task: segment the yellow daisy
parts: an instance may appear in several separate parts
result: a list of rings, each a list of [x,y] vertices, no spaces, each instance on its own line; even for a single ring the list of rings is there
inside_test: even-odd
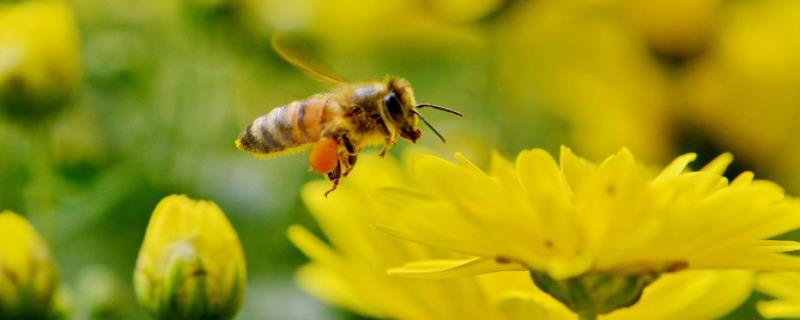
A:
[[[308,184],[303,191],[303,199],[331,244],[325,243],[301,226],[292,226],[289,230],[289,237],[312,261],[300,269],[297,275],[300,286],[322,300],[367,316],[400,319],[576,319],[577,315],[533,285],[527,272],[516,271],[440,280],[411,279],[387,275],[386,269],[406,261],[446,256],[458,257],[458,254],[449,253],[392,237],[372,227],[373,222],[389,219],[394,216],[393,209],[385,206],[374,197],[376,190],[383,188],[410,188],[413,184],[394,160],[368,156],[360,160],[360,167],[328,200],[320,195],[329,187],[328,182],[319,181]],[[752,286],[752,273],[747,271],[689,271],[676,274],[665,275],[645,290],[641,301],[632,307],[613,312],[600,318],[610,320],[643,319],[715,319],[732,310],[748,297]]]
[[[289,239],[313,261],[297,272],[297,281],[302,288],[323,300],[367,316],[397,319],[498,319],[500,315],[490,307],[487,289],[473,279],[465,278],[438,281],[418,280],[393,277],[386,274],[387,269],[405,262],[420,259],[428,259],[448,253],[392,237],[372,227],[375,216],[390,216],[371,195],[375,187],[403,185],[405,180],[399,166],[390,159],[378,159],[374,156],[366,156],[359,160],[359,168],[333,193],[327,199],[321,195],[330,187],[327,181],[310,182],[302,191],[303,200],[331,243],[327,245],[303,227],[293,225],[288,231]]]
[[[797,242],[768,239],[800,227],[800,202],[785,197],[780,187],[768,181],[753,180],[753,173],[744,173],[730,183],[721,175],[732,159],[731,154],[723,154],[699,171],[687,171],[686,167],[695,158],[694,154],[683,155],[659,172],[638,162],[626,148],[597,165],[576,156],[568,148],[562,148],[560,165],[544,150],[528,150],[520,153],[514,165],[495,155],[490,173],[486,173],[458,154],[458,164],[430,156],[420,157],[411,166],[417,183],[411,188],[388,188],[379,194],[392,216],[380,223],[380,228],[396,236],[431,246],[469,255],[466,259],[424,259],[393,269],[389,273],[421,278],[442,278],[510,270],[527,270],[536,284],[577,312],[593,316],[635,303],[644,288],[663,273],[685,269],[800,270],[800,258],[783,254],[800,248]]]

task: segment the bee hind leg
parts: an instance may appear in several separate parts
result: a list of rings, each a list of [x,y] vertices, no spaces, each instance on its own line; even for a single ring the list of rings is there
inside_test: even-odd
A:
[[[332,181],[333,184],[331,188],[324,193],[325,198],[326,197],[333,191],[337,188],[341,177],[342,172],[341,167],[341,162],[339,162],[334,170],[327,173],[328,178]]]

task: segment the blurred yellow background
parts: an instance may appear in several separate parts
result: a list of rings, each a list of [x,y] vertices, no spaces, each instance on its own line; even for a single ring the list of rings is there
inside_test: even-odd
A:
[[[0,11],[0,211],[8,209],[27,217],[50,247],[75,316],[81,319],[141,319],[145,314],[136,306],[131,281],[137,256],[151,212],[161,198],[172,193],[213,200],[224,210],[240,237],[248,263],[248,290],[239,319],[355,319],[359,316],[324,305],[295,287],[293,271],[307,260],[289,243],[285,232],[290,224],[316,225],[299,197],[304,183],[321,178],[309,171],[305,153],[261,161],[235,149],[233,139],[256,117],[288,102],[331,89],[281,60],[269,45],[274,34],[292,34],[305,43],[316,62],[352,81],[381,79],[388,74],[409,79],[418,101],[445,105],[466,113],[462,119],[433,114],[427,117],[449,140],[444,146],[428,131],[419,143],[446,158],[459,150],[485,168],[493,148],[509,156],[524,148],[539,147],[555,152],[562,143],[597,161],[624,146],[652,164],[663,164],[683,152],[698,152],[700,165],[728,150],[736,156],[729,177],[748,169],[787,188],[788,195],[800,195],[800,2],[789,0],[458,0],[212,0],[128,1],[75,0],[71,1],[1,1]],[[758,317],[753,309],[756,293],[730,319]],[[112,291],[114,299],[100,300],[94,292]],[[398,156],[409,143],[403,140],[391,153]]]

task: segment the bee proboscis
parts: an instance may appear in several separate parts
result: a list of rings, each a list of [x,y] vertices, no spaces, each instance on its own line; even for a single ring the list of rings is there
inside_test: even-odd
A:
[[[258,155],[269,156],[285,154],[311,145],[315,146],[310,155],[310,164],[313,171],[326,175],[333,183],[331,189],[325,192],[325,196],[337,188],[340,178],[348,175],[355,166],[358,154],[365,146],[383,144],[379,156],[384,156],[400,137],[415,142],[422,136],[418,126],[421,119],[444,143],[444,137],[419,113],[418,108],[432,108],[463,117],[460,112],[432,104],[417,104],[410,84],[402,78],[388,77],[382,81],[350,83],[314,67],[286,52],[275,37],[272,42],[274,50],[289,63],[322,79],[337,84],[337,88],[330,93],[318,94],[276,108],[257,118],[243,131],[235,142],[238,149]]]

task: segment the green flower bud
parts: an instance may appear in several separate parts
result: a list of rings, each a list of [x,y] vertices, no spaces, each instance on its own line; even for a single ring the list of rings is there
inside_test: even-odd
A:
[[[219,207],[208,201],[194,201],[185,196],[173,196],[165,197],[158,205],[151,218],[138,259],[134,277],[135,288],[139,303],[157,319],[230,319],[235,316],[243,298],[246,284],[246,268],[243,252],[237,235]]]
[[[9,211],[0,213],[0,319],[51,319],[52,303],[54,294],[58,288],[58,278],[55,264],[45,243],[37,234],[33,228],[24,218]]]

